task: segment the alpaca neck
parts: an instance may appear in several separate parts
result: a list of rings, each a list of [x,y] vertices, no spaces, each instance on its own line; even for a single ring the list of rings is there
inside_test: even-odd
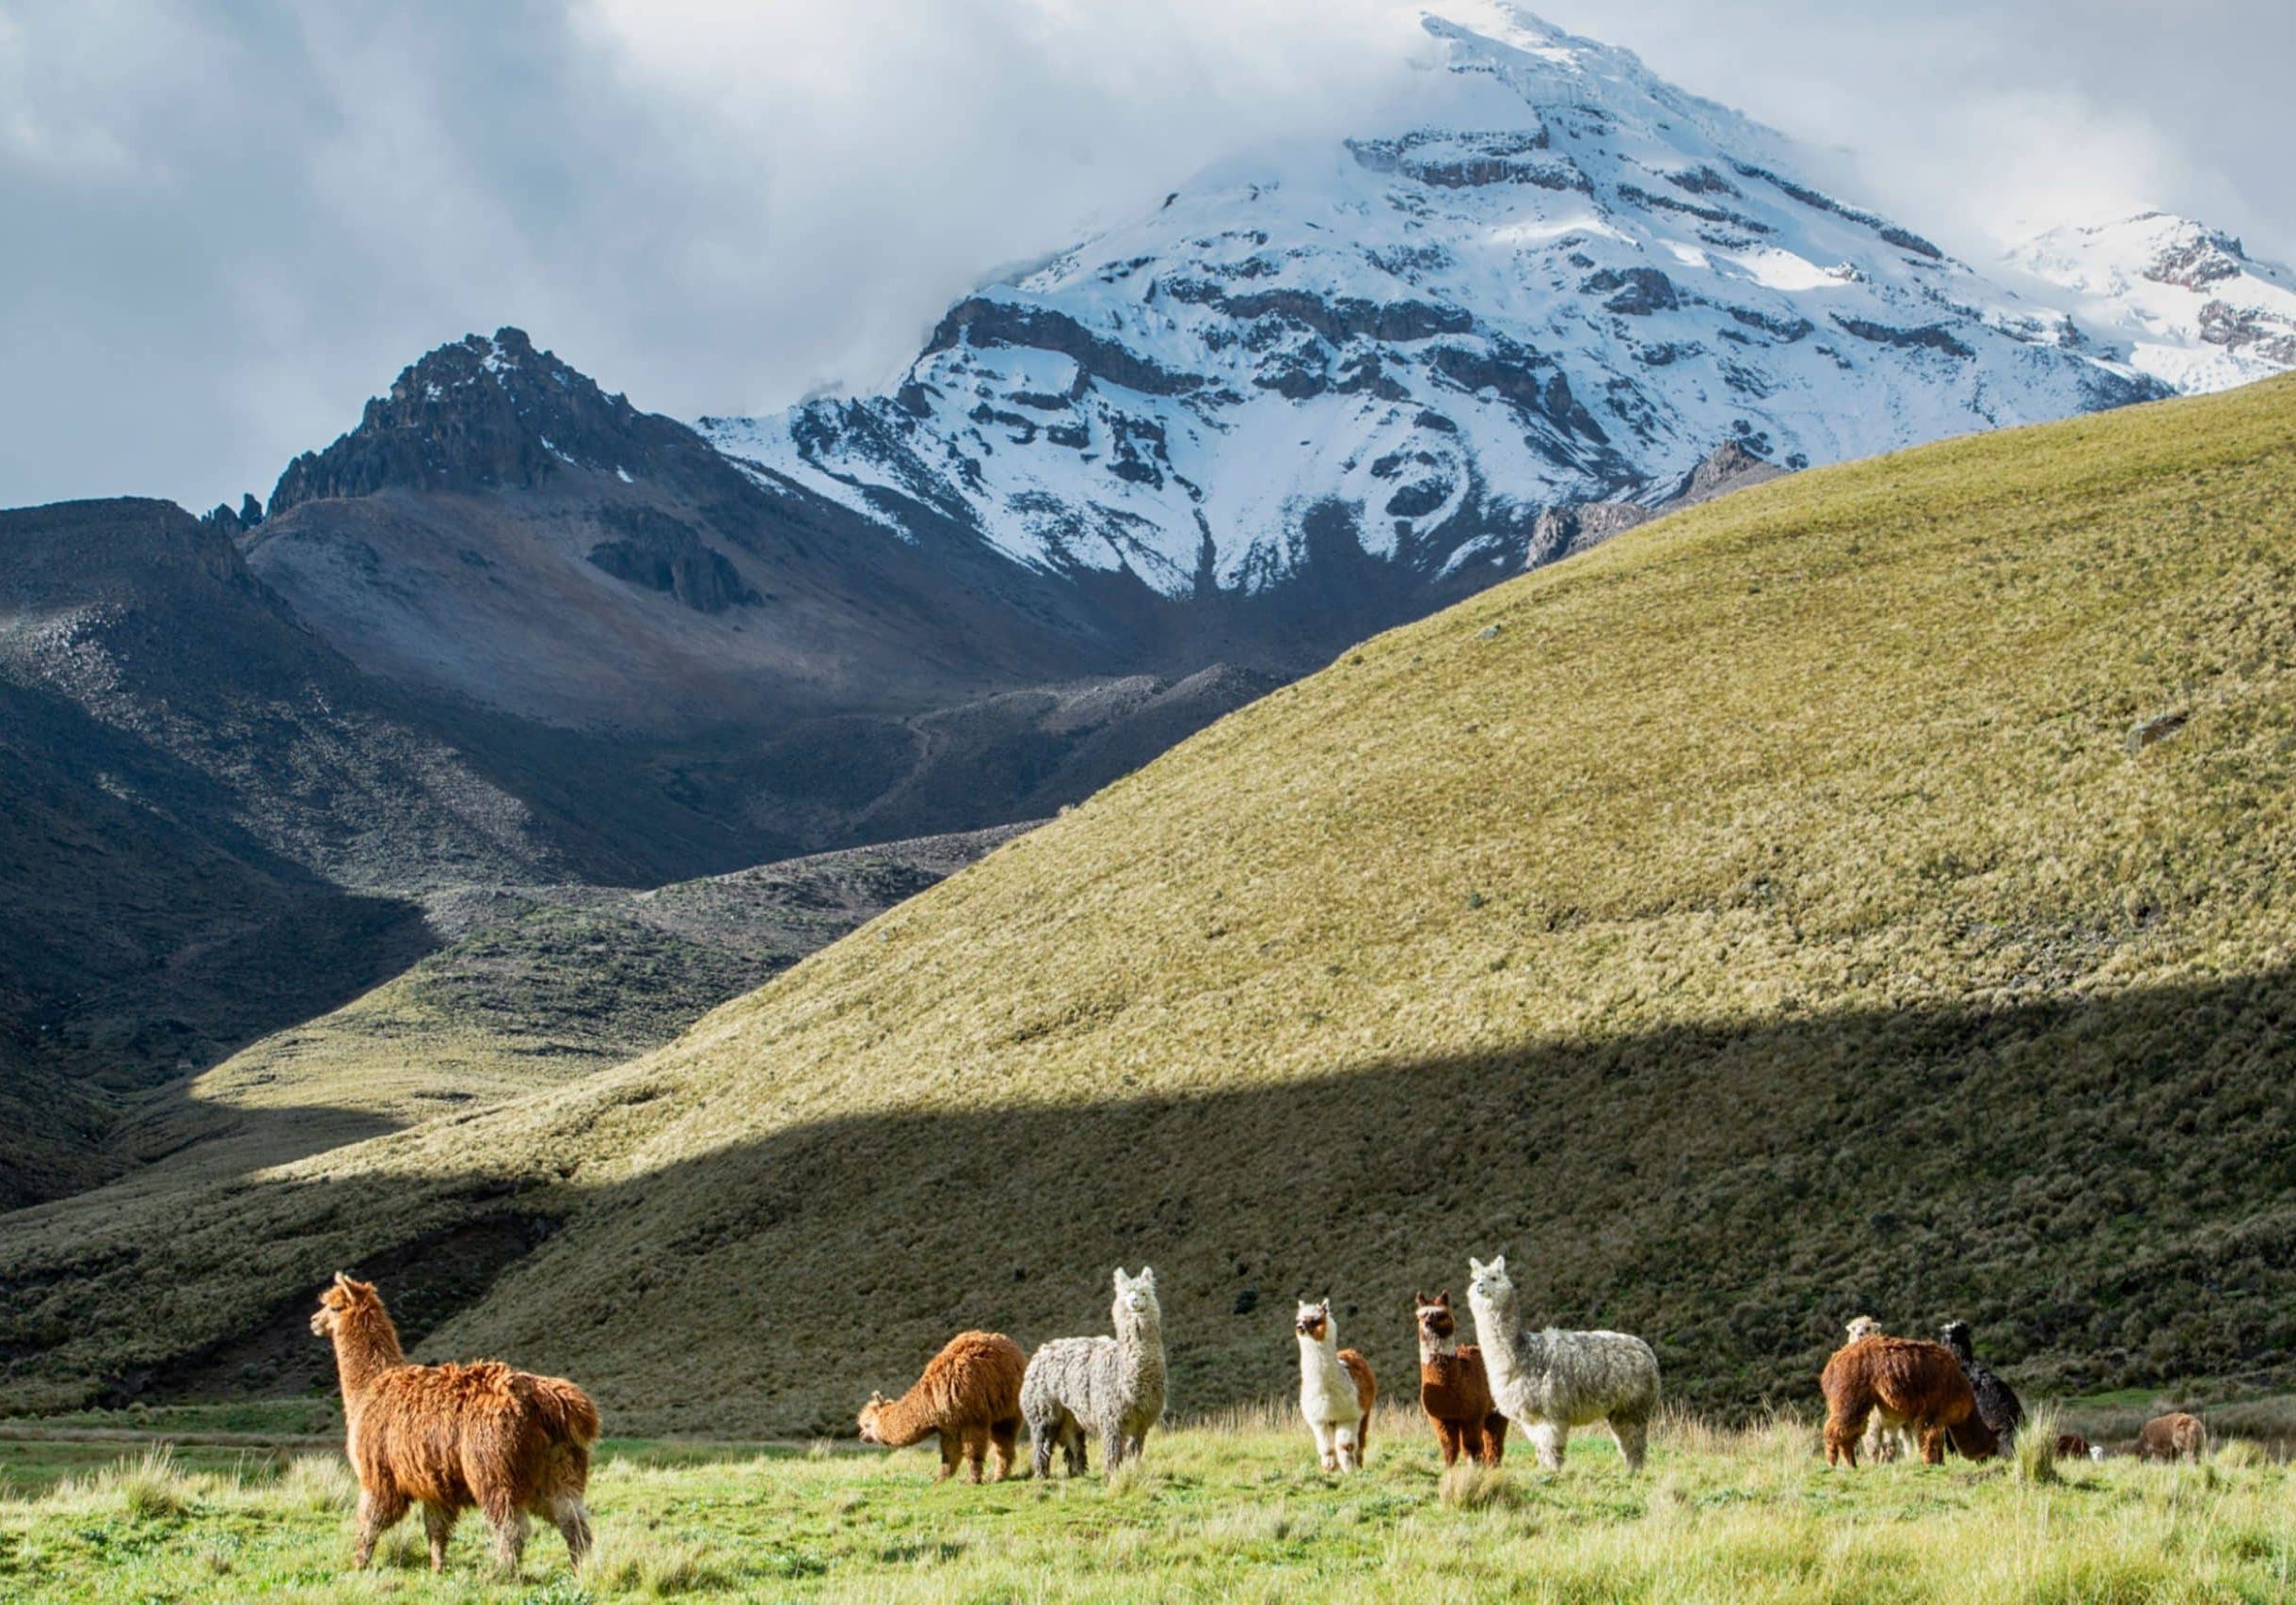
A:
[[[1138,1394],[1143,1379],[1160,1380],[1164,1365],[1158,1319],[1148,1315],[1119,1312],[1115,1322],[1118,1381],[1126,1397]]]
[[[1455,1356],[1459,1345],[1455,1335],[1440,1338],[1431,1337],[1423,1328],[1419,1337],[1419,1356],[1423,1366],[1437,1359]]]
[[[1524,1329],[1519,1317],[1515,1300],[1510,1296],[1503,1302],[1480,1297],[1472,1300],[1478,1339],[1493,1390],[1507,1390],[1519,1377],[1527,1379],[1545,1369],[1546,1360],[1544,1336]]]
[[[347,1411],[353,1407],[377,1375],[406,1362],[395,1329],[387,1313],[378,1305],[370,1310],[357,1308],[340,1312],[334,1322],[332,1335],[341,1389]]]
[[[1335,1333],[1327,1326],[1325,1336],[1320,1340],[1303,1333],[1298,1336],[1302,1386],[1330,1385],[1346,1377],[1345,1370],[1339,1361]]]

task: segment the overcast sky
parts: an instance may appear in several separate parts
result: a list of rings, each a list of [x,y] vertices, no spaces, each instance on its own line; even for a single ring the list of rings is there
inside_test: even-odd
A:
[[[1386,87],[1413,11],[1380,0],[581,0],[354,6],[315,0],[0,0],[0,505],[134,491],[201,505],[270,486],[289,456],[332,439],[405,364],[441,341],[511,322],[641,406],[679,415],[774,409],[821,386],[875,386],[902,364],[948,302],[996,266],[1059,247],[1094,216],[1119,217],[1235,147],[1287,132],[1337,130]],[[2017,228],[2163,206],[2242,233],[2255,254],[2296,258],[2296,117],[2288,107],[2296,13],[2289,0],[1546,0],[1552,21],[1636,50],[1658,72],[1817,145],[1855,154],[1860,196],[1981,264]]]

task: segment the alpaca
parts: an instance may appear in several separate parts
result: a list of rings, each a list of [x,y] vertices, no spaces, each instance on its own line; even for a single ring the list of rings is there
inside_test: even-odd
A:
[[[1905,1427],[1889,1425],[1881,1412],[1876,1411],[1867,1427],[1860,1451],[1868,1460],[1875,1464],[1885,1464],[1914,1454],[1918,1450],[1911,1435]],[[1855,1343],[1865,1337],[1886,1335],[1880,1321],[1870,1315],[1858,1315],[1847,1324],[1847,1342]]]
[[[1540,1465],[1550,1470],[1560,1469],[1571,1427],[1605,1421],[1630,1470],[1639,1471],[1644,1462],[1649,1423],[1659,1405],[1659,1371],[1653,1351],[1641,1338],[1611,1331],[1528,1330],[1520,1318],[1516,1293],[1502,1255],[1487,1264],[1470,1258],[1469,1299],[1493,1396],[1506,1417],[1525,1426]]]
[[[1444,1467],[1455,1465],[1463,1452],[1474,1462],[1493,1466],[1502,1463],[1507,1421],[1495,1406],[1479,1346],[1458,1344],[1451,1296],[1446,1289],[1433,1297],[1414,1292],[1414,1309],[1419,1345],[1422,1406],[1433,1424]]]
[[[2061,1459],[2086,1459],[2101,1461],[2103,1454],[2078,1433],[2061,1433],[2056,1439],[2055,1450],[2056,1456]]]
[[[1938,1343],[1877,1335],[1845,1344],[1830,1358],[1820,1378],[1827,1407],[1825,1437],[1828,1464],[1858,1465],[1858,1442],[1871,1414],[1879,1413],[1892,1428],[1909,1428],[1918,1438],[1925,1463],[1941,1464],[1946,1440],[1967,1458],[1980,1461],[1996,1452],[1998,1442],[1977,1411],[1974,1396],[1952,1352]]]
[[[1043,1343],[1028,1362],[1022,1383],[1021,1406],[1032,1435],[1034,1474],[1048,1477],[1055,1442],[1062,1449],[1068,1473],[1076,1477],[1087,1471],[1086,1428],[1100,1434],[1108,1473],[1140,1453],[1147,1432],[1161,1421],[1165,1405],[1166,1366],[1154,1270],[1145,1266],[1136,1279],[1119,1267],[1114,1274],[1113,1337],[1059,1339]]]
[[[1357,1350],[1338,1348],[1328,1296],[1315,1304],[1298,1303],[1295,1324],[1300,1364],[1300,1406],[1316,1443],[1320,1464],[1325,1470],[1363,1470],[1367,1455],[1368,1427],[1378,1387],[1371,1366]]]
[[[599,1415],[589,1397],[569,1380],[516,1371],[497,1361],[425,1366],[406,1361],[396,1331],[374,1286],[338,1273],[311,1321],[311,1331],[333,1342],[347,1428],[346,1451],[359,1485],[355,1566],[365,1569],[378,1538],[416,1502],[423,1504],[432,1569],[442,1570],[450,1533],[461,1510],[479,1507],[492,1528],[497,1565],[506,1573],[517,1573],[532,1512],[556,1524],[578,1568],[591,1545],[591,1532],[583,1501],[592,1446],[601,1431]]]
[[[945,1480],[956,1471],[961,1456],[968,1462],[970,1482],[983,1482],[983,1462],[992,1441],[996,1452],[996,1481],[1005,1481],[1011,1474],[1021,1420],[1020,1391],[1027,1360],[1018,1345],[1005,1334],[965,1331],[949,1341],[926,1367],[919,1380],[898,1401],[875,1391],[858,1415],[859,1437],[863,1442],[900,1449],[937,1434],[942,1461],[935,1481]]]
[[[2174,1463],[2188,1457],[2197,1464],[2206,1457],[2207,1435],[2202,1422],[2191,1414],[2174,1411],[2149,1421],[2142,1427],[2133,1452],[2140,1460],[2164,1460]]]
[[[1953,1352],[1970,1384],[1981,1419],[2004,1447],[2012,1443],[2023,1418],[2022,1404],[2008,1384],[1974,1356],[1970,1327],[1967,1322],[1956,1320],[1946,1323],[1939,1335],[1946,1347]]]

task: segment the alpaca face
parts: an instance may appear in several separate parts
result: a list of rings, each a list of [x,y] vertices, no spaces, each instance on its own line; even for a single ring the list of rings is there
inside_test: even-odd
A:
[[[1512,1298],[1514,1291],[1507,1271],[1505,1256],[1500,1255],[1488,1263],[1471,1258],[1470,1298],[1481,1298],[1493,1303],[1505,1303]]]
[[[355,1281],[340,1271],[334,1280],[320,1295],[320,1307],[312,1315],[310,1325],[313,1336],[331,1339],[341,1315],[362,1296],[372,1298],[375,1292],[373,1285]]]
[[[1135,1318],[1152,1318],[1159,1313],[1153,1269],[1145,1266],[1137,1278],[1130,1277],[1119,1266],[1114,1275],[1115,1298],[1114,1310],[1119,1316],[1129,1315]]]
[[[1435,1343],[1448,1342],[1456,1332],[1456,1321],[1450,1296],[1446,1289],[1431,1299],[1423,1294],[1414,1294],[1416,1324],[1423,1338]]]
[[[1324,1341],[1330,1327],[1330,1307],[1328,1299],[1315,1303],[1301,1302],[1298,1304],[1295,1321],[1295,1330],[1300,1336],[1319,1343]]]
[[[881,1391],[873,1391],[869,1400],[858,1414],[858,1437],[864,1444],[882,1445],[883,1439],[878,1429],[879,1415],[889,1402]]]
[[[1941,1337],[1944,1343],[1958,1358],[1966,1361],[1973,1355],[1970,1328],[1967,1322],[1956,1320],[1945,1324],[1941,1331]]]
[[[1869,1315],[1861,1315],[1849,1322],[1846,1330],[1848,1341],[1854,1343],[1868,1337],[1885,1335],[1882,1324],[1875,1318]]]

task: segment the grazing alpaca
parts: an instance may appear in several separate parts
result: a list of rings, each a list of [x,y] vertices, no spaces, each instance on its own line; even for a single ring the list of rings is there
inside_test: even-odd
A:
[[[1300,1406],[1317,1446],[1320,1464],[1325,1470],[1363,1470],[1366,1455],[1369,1421],[1378,1388],[1369,1363],[1357,1350],[1338,1348],[1328,1297],[1316,1304],[1299,1303],[1295,1322],[1300,1362]]]
[[[2099,1461],[2103,1458],[2101,1451],[2094,1447],[2081,1435],[2074,1433],[2063,1433],[2056,1438],[2055,1453],[2057,1457],[2063,1459],[2087,1459]]]
[[[1905,1428],[1889,1426],[1880,1413],[1876,1412],[1868,1425],[1860,1450],[1868,1460],[1876,1464],[1889,1463],[1917,1452],[1914,1440]],[[1852,1318],[1847,1327],[1847,1342],[1855,1343],[1866,1337],[1886,1335],[1880,1322],[1870,1314]]]
[[[1132,1279],[1120,1267],[1114,1272],[1113,1337],[1056,1339],[1041,1345],[1028,1364],[1021,1391],[1022,1411],[1032,1434],[1034,1471],[1040,1477],[1048,1476],[1054,1444],[1060,1445],[1071,1477],[1087,1471],[1086,1429],[1091,1428],[1102,1437],[1106,1471],[1114,1473],[1125,1459],[1139,1455],[1147,1432],[1162,1419],[1166,1375],[1159,1307],[1152,1267]]]
[[[417,1502],[423,1504],[432,1568],[443,1570],[446,1547],[457,1516],[464,1508],[481,1508],[493,1531],[498,1566],[515,1574],[520,1562],[530,1511],[556,1524],[578,1567],[590,1546],[591,1532],[583,1501],[592,1445],[600,1434],[600,1418],[589,1396],[568,1380],[519,1372],[495,1361],[428,1366],[407,1363],[393,1325],[374,1287],[338,1273],[310,1324],[314,1335],[332,1339],[347,1428],[347,1453],[359,1485],[355,1566],[367,1567],[377,1539]]]
[[[2008,1384],[1974,1356],[1970,1327],[1965,1321],[1948,1321],[1939,1333],[1946,1347],[1953,1352],[1969,1382],[1981,1419],[2003,1447],[2012,1443],[2023,1417],[2021,1403]]]
[[[983,1462],[992,1440],[996,1451],[996,1481],[1005,1481],[1011,1474],[1021,1420],[1020,1394],[1027,1359],[1017,1344],[1006,1335],[975,1330],[956,1335],[929,1363],[919,1380],[898,1401],[875,1392],[858,1415],[859,1437],[866,1443],[901,1449],[937,1434],[942,1460],[935,1481],[953,1475],[962,1457],[968,1461],[970,1482],[983,1482]]]
[[[1968,1459],[1982,1460],[1994,1453],[1999,1444],[1977,1412],[1974,1396],[1953,1354],[1941,1344],[1878,1335],[1848,1343],[1830,1358],[1820,1378],[1828,1411],[1824,1435],[1829,1464],[1858,1465],[1858,1441],[1871,1414],[1879,1413],[1889,1427],[1910,1429],[1918,1438],[1925,1463],[1941,1464],[1946,1439]]]
[[[2174,1463],[2188,1457],[2197,1464],[2206,1456],[2207,1435],[2201,1421],[2188,1413],[2176,1412],[2163,1415],[2146,1422],[2141,1430],[2133,1451],[2139,1459],[2148,1461],[2158,1459]]]
[[[1494,1398],[1506,1417],[1525,1426],[1542,1468],[1560,1469],[1571,1427],[1605,1421],[1630,1470],[1639,1471],[1644,1462],[1649,1422],[1659,1407],[1659,1368],[1650,1345],[1638,1337],[1609,1331],[1527,1330],[1519,1316],[1516,1293],[1501,1255],[1487,1265],[1471,1258],[1469,1299]]]
[[[1419,1344],[1422,1406],[1434,1426],[1444,1467],[1455,1465],[1463,1452],[1472,1461],[1493,1466],[1502,1463],[1507,1421],[1495,1406],[1479,1347],[1472,1344],[1461,1346],[1456,1342],[1456,1320],[1447,1289],[1433,1297],[1415,1292],[1414,1304]]]

